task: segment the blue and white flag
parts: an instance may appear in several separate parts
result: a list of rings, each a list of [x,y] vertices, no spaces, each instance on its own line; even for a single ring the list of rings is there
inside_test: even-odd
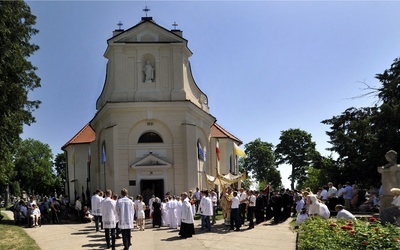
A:
[[[205,161],[205,153],[200,143],[200,142],[197,143],[198,149],[198,159],[204,161]]]
[[[102,145],[101,158],[101,164],[107,163],[106,162],[106,157],[105,144]]]

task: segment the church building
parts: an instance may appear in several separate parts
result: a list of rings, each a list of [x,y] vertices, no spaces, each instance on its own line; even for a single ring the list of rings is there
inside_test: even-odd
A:
[[[193,78],[189,59],[192,54],[181,31],[177,29],[169,30],[159,25],[150,17],[143,17],[138,24],[126,30],[120,28],[114,31],[112,37],[107,41],[108,45],[104,55],[107,59],[106,79],[101,93],[96,102],[97,111],[92,120],[62,147],[67,156],[67,175],[66,192],[72,199],[83,194],[87,196],[97,189],[105,190],[110,189],[118,193],[125,187],[131,196],[142,194],[145,199],[153,194],[162,198],[166,192],[177,194],[198,188],[208,188],[204,173],[215,176],[217,171],[222,174],[238,174],[237,164],[238,146],[243,142],[216,123],[216,118],[210,113],[208,97],[199,87]]]

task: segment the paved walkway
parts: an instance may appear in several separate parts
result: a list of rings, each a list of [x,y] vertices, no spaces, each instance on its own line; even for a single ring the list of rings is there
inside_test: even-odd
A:
[[[228,231],[228,227],[222,225],[222,221],[218,221],[213,227],[211,232],[204,232],[199,229],[200,225],[200,221],[195,221],[196,234],[192,238],[182,239],[178,237],[178,230],[174,230],[166,228],[158,228],[154,229],[148,224],[145,231],[132,230],[132,245],[131,249],[170,249],[174,250],[185,249],[196,250],[211,249],[209,250],[226,249],[232,250],[239,249],[266,249],[295,250],[296,233],[290,229],[290,219],[283,223],[276,225],[272,225],[269,221],[258,225],[253,230],[246,230],[247,226],[242,226],[241,232]],[[104,233],[95,233],[94,223],[86,224],[50,224],[35,228],[25,228],[26,232],[34,239],[42,250],[65,249],[106,249]],[[117,238],[117,249],[123,249],[122,240]],[[12,212],[8,211],[3,211],[11,218],[13,218]]]

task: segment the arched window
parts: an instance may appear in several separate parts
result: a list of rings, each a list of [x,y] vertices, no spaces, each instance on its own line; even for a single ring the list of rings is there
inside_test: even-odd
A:
[[[147,132],[143,134],[139,137],[138,143],[163,143],[163,141],[161,137],[157,133],[153,132]]]

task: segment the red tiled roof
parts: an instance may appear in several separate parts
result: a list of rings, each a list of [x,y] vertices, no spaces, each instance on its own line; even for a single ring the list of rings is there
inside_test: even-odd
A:
[[[76,144],[89,143],[94,141],[95,139],[95,132],[88,122],[75,136],[74,136],[61,148],[62,150],[66,147],[71,144]]]
[[[214,123],[211,127],[210,129],[211,137],[216,138],[229,138],[237,142],[239,145],[243,143],[240,139],[233,135],[223,128],[218,124],[216,123]]]

